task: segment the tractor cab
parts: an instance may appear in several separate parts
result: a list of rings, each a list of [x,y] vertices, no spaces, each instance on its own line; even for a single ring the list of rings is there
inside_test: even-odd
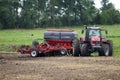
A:
[[[85,38],[85,42],[90,44],[91,46],[92,44],[92,48],[93,47],[96,48],[94,47],[99,48],[100,47],[101,39],[102,39],[101,36],[101,28],[97,27],[86,27],[86,31],[85,36],[86,34]],[[84,32],[83,30],[82,33]]]
[[[108,33],[107,30],[102,29],[99,27],[87,27],[85,28],[87,29],[83,30],[82,31],[83,34],[85,30],[85,37],[81,37],[80,40],[80,48],[81,56],[89,56],[92,54],[90,53],[97,52],[99,53],[99,56],[112,56],[113,51],[112,47],[113,43],[112,45],[112,40],[107,40],[107,39],[103,37],[101,32],[104,31],[105,31],[106,35]]]
[[[102,40],[101,35],[101,29],[98,27],[88,27],[86,31],[86,41],[92,45],[92,47],[97,48],[99,48],[101,43],[101,38]]]

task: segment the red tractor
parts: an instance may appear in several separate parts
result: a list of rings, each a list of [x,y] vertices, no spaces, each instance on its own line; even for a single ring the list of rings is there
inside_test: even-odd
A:
[[[44,42],[40,44],[39,43],[38,41],[33,41],[32,46],[33,47],[27,46],[20,46],[22,47],[18,49],[18,52],[25,54],[26,53],[30,54],[31,57],[43,56],[48,55],[61,55],[74,54],[72,55],[77,56],[79,52],[78,51],[79,46],[78,45],[77,33],[75,31],[71,30],[48,30],[44,32]]]
[[[80,55],[83,56],[89,56],[92,54],[90,53],[97,52],[98,52],[99,56],[112,56],[113,54],[113,44],[112,40],[107,40],[106,38],[102,37],[102,33],[100,32],[105,31],[106,34],[108,34],[107,30],[104,30],[99,27],[87,27],[85,28],[87,29],[83,30],[82,31],[83,34],[85,30],[85,37],[81,37],[80,40],[80,46],[79,44],[80,50]]]

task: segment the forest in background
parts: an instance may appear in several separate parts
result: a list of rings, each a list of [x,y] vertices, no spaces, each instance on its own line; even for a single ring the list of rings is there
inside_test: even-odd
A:
[[[116,9],[115,8],[113,4],[108,1],[110,0],[103,0],[101,1],[102,7],[99,9],[98,10],[95,6],[94,0],[0,0],[0,29],[16,29],[23,28],[27,29],[28,28],[32,28],[51,27],[55,27],[72,26],[89,25],[93,25],[97,24],[102,25],[107,25],[120,24],[120,11]]]

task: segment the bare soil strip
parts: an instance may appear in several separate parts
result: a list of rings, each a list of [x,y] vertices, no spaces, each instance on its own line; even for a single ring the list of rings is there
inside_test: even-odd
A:
[[[120,57],[74,57],[70,56],[58,57],[44,57],[32,58],[28,55],[20,55],[12,53],[0,53],[0,80],[119,80],[120,78]]]

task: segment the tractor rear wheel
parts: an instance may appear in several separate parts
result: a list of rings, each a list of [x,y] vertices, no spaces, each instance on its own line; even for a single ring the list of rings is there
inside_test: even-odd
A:
[[[39,56],[37,55],[39,54],[38,51],[33,49],[32,51],[31,49],[30,56],[34,58]]]
[[[77,39],[73,41],[73,46],[72,55],[77,57],[78,55],[79,57],[79,51],[80,53],[79,48],[79,40]]]
[[[85,44],[85,43],[81,45],[81,56],[90,56],[89,49],[89,48],[88,44]]]

